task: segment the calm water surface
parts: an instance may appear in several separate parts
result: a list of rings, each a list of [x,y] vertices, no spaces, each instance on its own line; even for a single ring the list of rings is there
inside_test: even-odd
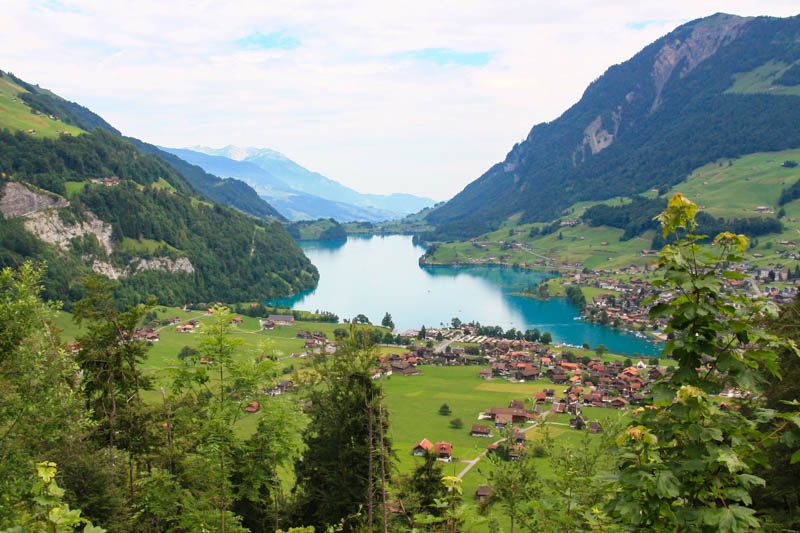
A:
[[[603,344],[616,353],[659,354],[660,346],[628,333],[575,319],[580,316],[576,307],[563,298],[544,301],[509,294],[535,284],[553,275],[548,273],[525,271],[500,266],[474,267],[419,267],[418,260],[425,248],[413,244],[410,236],[349,237],[346,241],[304,241],[299,245],[321,273],[318,288],[276,302],[301,309],[332,311],[344,319],[363,313],[374,323],[379,323],[387,311],[391,314],[398,330],[438,326],[449,323],[454,316],[465,322],[477,321],[485,325],[498,325],[506,329],[513,327],[520,330],[537,328],[551,333],[555,341],[579,345],[587,341],[592,346]]]

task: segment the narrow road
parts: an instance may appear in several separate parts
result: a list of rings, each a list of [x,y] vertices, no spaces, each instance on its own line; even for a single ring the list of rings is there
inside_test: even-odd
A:
[[[434,348],[434,352],[437,353],[444,353],[446,349],[446,347],[450,345],[455,340],[453,339],[449,339],[444,341],[440,344]]]

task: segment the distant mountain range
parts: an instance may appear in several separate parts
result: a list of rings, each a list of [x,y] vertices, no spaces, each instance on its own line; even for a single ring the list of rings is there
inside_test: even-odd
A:
[[[800,145],[800,18],[746,17],[718,14],[684,24],[651,44],[624,63],[613,66],[588,86],[581,99],[554,121],[535,125],[525,140],[514,146],[507,156],[445,204],[430,211],[425,220],[436,229],[425,237],[430,241],[472,237],[495,229],[506,221],[527,222],[546,222],[557,218],[579,201],[598,201],[657,189],[666,191],[704,164],[756,152],[785,150]]]
[[[267,148],[248,148],[228,146],[222,148],[194,147],[181,149],[161,148],[217,176],[242,180],[252,187],[285,217],[294,220],[333,218],[341,222],[350,221],[378,221],[399,218],[433,205],[433,200],[408,194],[397,193],[388,195],[362,194],[316,172],[310,171],[278,152]]]

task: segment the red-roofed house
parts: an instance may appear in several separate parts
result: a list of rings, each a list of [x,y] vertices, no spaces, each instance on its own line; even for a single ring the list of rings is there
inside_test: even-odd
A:
[[[452,444],[443,441],[435,444],[435,452],[437,455],[438,460],[449,462],[452,458],[452,451],[453,447]]]
[[[433,450],[434,446],[428,439],[424,438],[417,443],[414,447],[412,451],[413,455],[418,456],[424,456],[426,452]]]

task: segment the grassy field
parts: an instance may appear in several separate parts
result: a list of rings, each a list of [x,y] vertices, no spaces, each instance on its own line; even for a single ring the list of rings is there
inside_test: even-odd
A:
[[[725,93],[751,94],[764,93],[770,94],[785,95],[800,95],[800,87],[796,86],[786,87],[788,86],[772,85],[781,75],[793,65],[781,61],[771,60],[749,72],[733,74],[734,83]]]
[[[477,420],[479,413],[495,406],[507,407],[511,400],[525,400],[546,388],[563,389],[546,382],[514,383],[499,379],[485,380],[478,378],[480,366],[452,367],[421,366],[422,374],[415,376],[392,375],[381,380],[386,396],[385,404],[389,412],[390,436],[396,455],[395,471],[404,473],[411,472],[420,459],[411,455],[412,448],[419,440],[426,438],[435,443],[443,440],[453,444],[456,461],[442,466],[444,475],[458,475],[466,465],[463,461],[475,459],[496,439],[469,436],[472,424],[490,422]],[[329,323],[299,322],[294,326],[277,327],[271,331],[258,331],[257,319],[243,316],[243,321],[231,335],[242,342],[236,357],[249,358],[265,353],[282,357],[302,351],[303,341],[295,336],[299,329],[322,331],[333,339],[333,330],[343,325]],[[170,368],[180,365],[177,355],[184,346],[197,347],[204,336],[200,333],[189,334],[175,332],[175,326],[167,326],[159,330],[160,340],[152,344],[144,369],[156,377],[156,389],[145,394],[146,401],[160,402],[159,386],[168,386],[170,379]],[[549,425],[528,430],[528,441],[542,440],[546,431],[555,444],[579,444],[583,434],[562,425]],[[491,463],[483,457],[464,477],[462,485],[465,501],[472,502],[478,485],[487,484],[487,477],[492,469]],[[213,319],[201,311],[185,311],[175,308],[155,307],[158,318],[178,317],[183,321],[198,319],[201,333]],[[64,340],[71,340],[81,333],[69,313],[61,312],[56,319]],[[584,411],[590,419],[603,420],[627,416],[624,411],[588,408]],[[258,416],[244,416],[238,424],[237,434],[243,438],[255,430]],[[277,380],[290,365],[304,365],[307,360],[288,357],[277,362],[274,369]],[[535,459],[540,475],[546,478],[554,474],[548,457]],[[404,347],[380,347],[381,354],[404,352]],[[293,482],[289,471],[282,476],[286,490],[290,490]],[[437,412],[444,402],[451,408],[451,415],[443,416]],[[490,516],[503,520],[502,510],[498,506],[490,511]],[[459,429],[452,428],[449,421],[459,417],[464,425]],[[561,421],[559,416],[550,414],[547,421]],[[474,530],[482,532],[489,530],[484,524]],[[599,444],[599,437],[592,435],[590,442]],[[605,359],[617,357],[606,354]]]
[[[27,91],[14,83],[7,76],[1,76],[0,81],[0,128],[6,128],[10,130],[19,130],[26,131],[31,129],[36,130],[36,136],[51,137],[59,137],[58,131],[65,131],[75,135],[85,133],[81,129],[50,118],[45,116],[40,116],[31,112],[31,108],[16,95]]]
[[[410,454],[415,443],[425,438],[433,442],[445,441],[454,444],[454,456],[460,460],[472,460],[485,450],[487,446],[497,438],[474,437],[469,434],[472,424],[488,424],[478,419],[479,413],[494,407],[507,407],[512,400],[524,401],[546,388],[560,388],[544,381],[533,383],[512,383],[501,379],[485,380],[478,377],[479,370],[486,367],[473,366],[445,367],[423,366],[421,375],[407,377],[395,375],[383,380],[390,416],[391,436],[398,458],[399,471],[409,471],[418,460]],[[453,429],[448,422],[459,417],[465,425],[460,429]],[[445,403],[451,408],[451,415],[443,416],[438,414],[440,407]],[[558,428],[551,428],[557,434],[564,433]],[[609,416],[620,413],[609,409]],[[535,432],[531,432],[528,439],[535,439]],[[463,463],[457,470],[463,468]]]

